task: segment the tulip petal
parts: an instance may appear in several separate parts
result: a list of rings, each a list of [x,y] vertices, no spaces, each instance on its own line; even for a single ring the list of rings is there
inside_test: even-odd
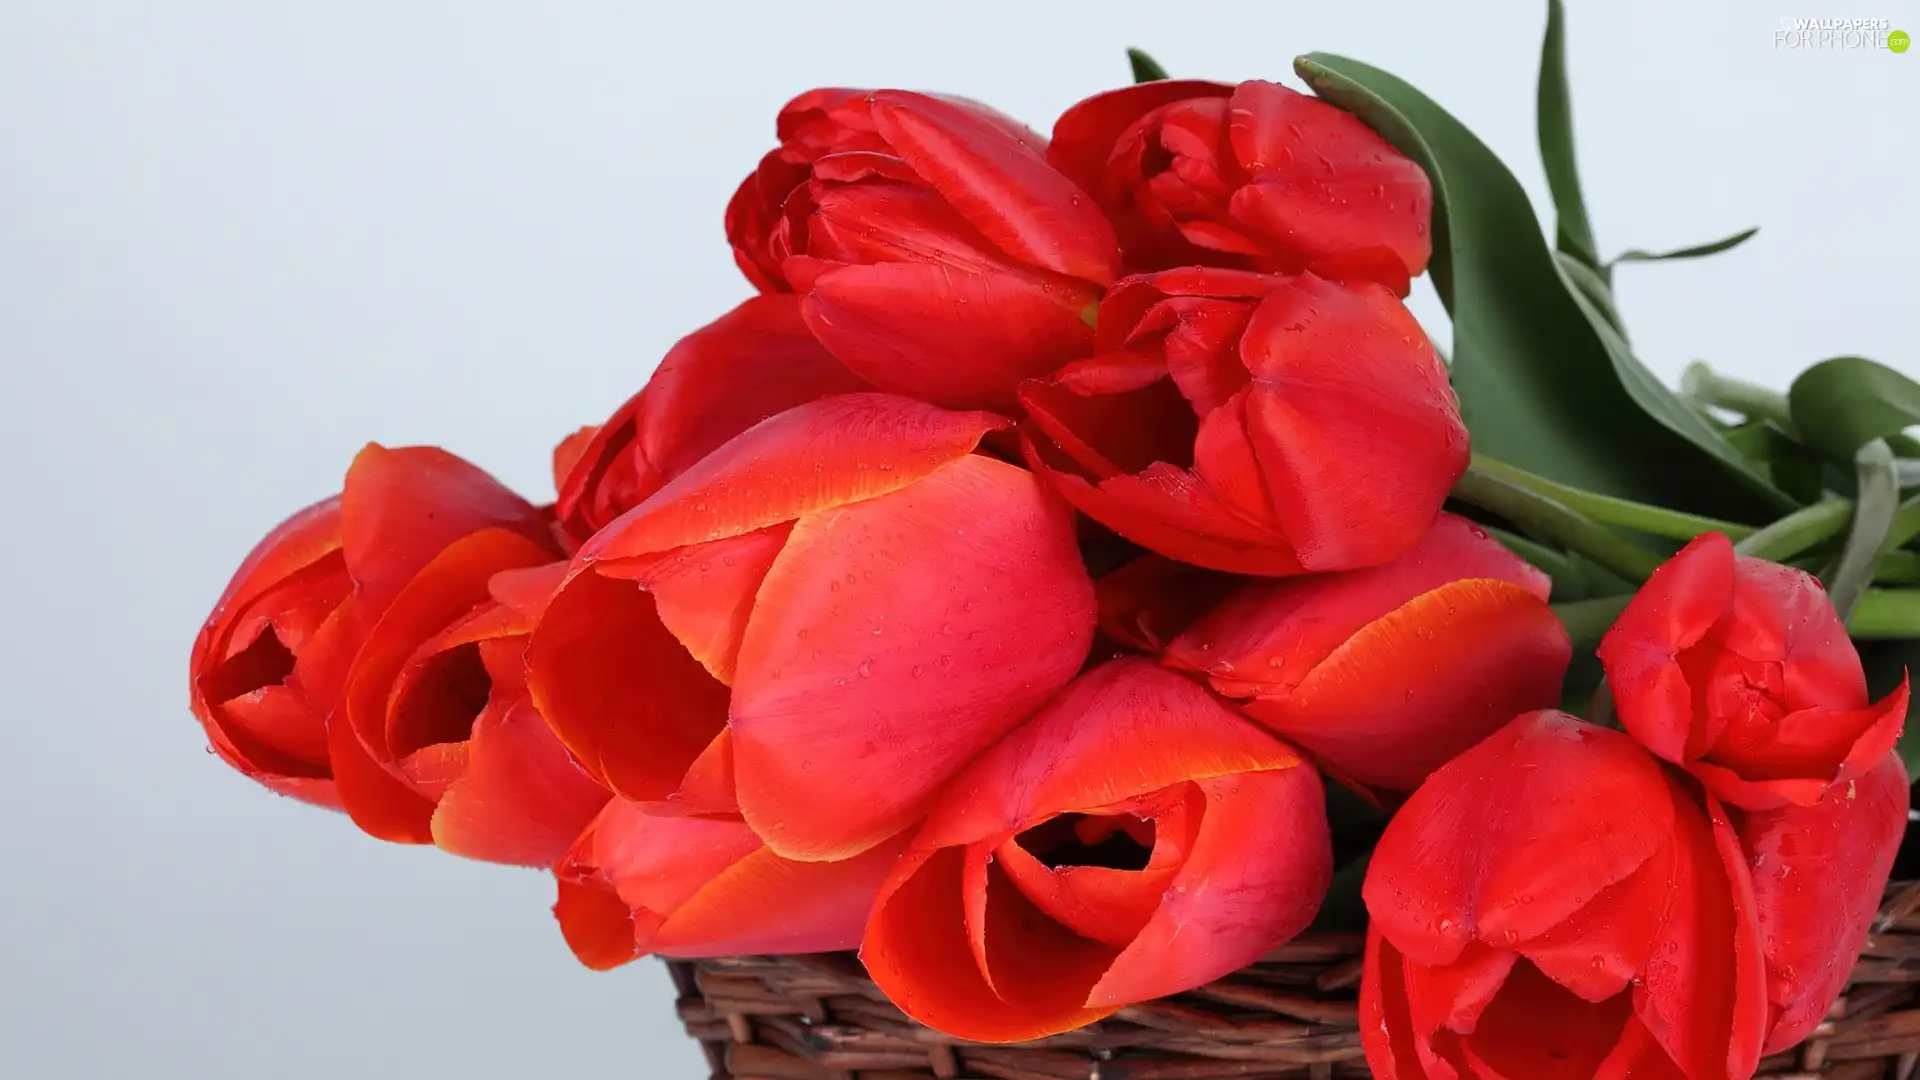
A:
[[[1332,765],[1350,780],[1380,791],[1411,791],[1434,771],[1521,713],[1555,705],[1571,655],[1571,644],[1559,620],[1547,605],[1517,585],[1479,578],[1449,583],[1419,596],[1353,635],[1289,693],[1252,699],[1242,710]]]
[[[982,412],[951,412],[902,397],[879,394],[849,394],[808,402],[779,414],[738,435],[669,482],[643,504],[611,524],[583,548],[581,558],[588,560],[629,558],[737,536],[796,519],[801,515],[878,496],[912,485],[948,463],[970,454],[984,434],[1007,426],[1005,419]]]
[[[1146,115],[1164,106],[1195,97],[1230,97],[1233,88],[1225,84],[1194,80],[1158,80],[1099,93],[1072,106],[1056,120],[1046,154],[1048,161],[1084,189],[1112,207],[1122,192],[1107,180],[1108,166],[1123,137]]]
[[[569,948],[583,965],[597,971],[611,970],[641,956],[637,943],[634,913],[607,884],[591,878],[579,880],[557,874],[557,896],[553,912]]]
[[[1750,1076],[1757,1064],[1767,1014],[1752,885],[1726,817],[1711,799],[1704,814],[1676,784],[1673,853],[1665,911],[1644,980],[1636,993],[1636,1015],[1687,1076]]]
[[[1906,827],[1909,793],[1906,773],[1897,757],[1890,755],[1852,782],[1837,785],[1814,805],[1745,814],[1738,836],[1750,866],[1760,931],[1764,944],[1772,1010],[1764,1052],[1777,1053],[1809,1036],[1845,986],[1874,917]]]
[[[595,564],[603,575],[636,580],[655,598],[659,618],[688,651],[721,683],[733,682],[740,644],[753,610],[758,589],[787,540],[793,526],[784,523],[737,536],[627,560],[608,560]]]
[[[1321,781],[1310,768],[1292,768],[1196,780],[1207,801],[1192,848],[1166,896],[1150,920],[1101,977],[1085,1001],[1088,1006],[1118,1005],[1161,997],[1210,982],[1255,961],[1304,930],[1318,912],[1332,876],[1332,852]],[[1194,927],[1206,928],[1204,935],[1189,932]]]
[[[1631,1018],[1630,998],[1623,994],[1597,1004],[1585,1001],[1547,977],[1530,963],[1520,962],[1510,972],[1500,992],[1479,1016],[1472,1034],[1460,1040],[1463,1056],[1472,1064],[1475,1080],[1590,1080],[1614,1050]]]
[[[347,473],[340,500],[343,546],[350,574],[358,585],[360,603],[377,613],[434,557],[452,541],[484,528],[501,527],[537,542],[552,544],[545,515],[482,470],[445,451],[432,447],[387,448],[371,443],[357,455]]]
[[[992,958],[1013,999],[1001,999],[981,974],[968,943],[963,910],[963,848],[953,847],[930,852],[912,850],[902,857],[875,902],[859,954],[869,974],[894,1003],[924,1025],[982,1043],[1022,1041],[1083,1026],[1116,1012],[1118,1007],[1090,1008],[1083,1006],[1084,992],[1113,955],[1112,950],[1073,936],[1033,910],[1020,891],[1004,878],[987,903],[992,927],[1025,945],[1030,955],[1002,949]]]
[[[887,90],[871,95],[871,115],[877,131],[904,160],[994,244],[1038,267],[1106,287],[1118,276],[1120,257],[1117,238],[1103,213],[1073,182],[1046,163],[1044,139],[1003,118],[988,120],[983,107],[910,92]]]
[[[641,801],[665,799],[679,787],[688,769],[725,726],[729,692],[685,649],[662,622],[654,598],[632,582],[602,575],[589,566],[574,570],[541,617],[527,648],[528,686],[536,707],[585,770],[603,785],[626,798]]]
[[[1094,334],[1081,312],[1090,309],[1098,296],[1037,283],[1020,274],[975,272],[943,264],[914,262],[840,266],[817,276],[801,307],[814,336],[845,365],[874,386],[951,407],[1011,408],[1015,388],[1025,379],[1040,375],[1090,352]]]
[[[1093,590],[1080,561],[1071,515],[1023,469],[975,455],[955,461],[907,489],[807,516],[798,523],[763,584],[741,648],[731,713],[741,810],[774,851],[796,859],[839,858],[864,850],[909,824],[934,790],[956,769],[1029,713],[1079,669],[1090,643],[1094,612]]]
[[[667,916],[650,941],[653,952],[670,956],[773,955],[837,951],[858,947],[876,894],[904,844],[896,843],[877,847],[845,861],[810,863],[787,861],[762,846],[719,873]]]
[[[1107,662],[1074,680],[1027,721],[971,763],[951,781],[947,791],[967,793],[937,800],[915,840],[916,848],[947,847],[1007,836],[1053,816],[1111,807],[1183,782],[1254,772],[1295,770],[1302,759],[1289,747],[1239,716],[1191,681],[1134,657]]]
[[[1237,696],[1284,691],[1296,687],[1367,626],[1400,609],[1415,598],[1452,583],[1474,578],[1508,583],[1545,602],[1552,586],[1549,578],[1507,550],[1472,521],[1443,513],[1419,543],[1405,555],[1381,566],[1335,574],[1245,584],[1199,620],[1168,649],[1174,665],[1208,674],[1221,692]]]
[[[1433,966],[1454,962],[1472,939],[1507,949],[1537,937],[1645,864],[1665,844],[1674,816],[1673,802],[1658,763],[1624,734],[1594,727],[1562,713],[1545,711],[1523,715],[1433,774],[1398,812],[1376,847],[1362,893],[1374,923],[1412,963]],[[1583,853],[1578,860],[1563,857],[1571,849]]]
[[[655,490],[733,437],[769,417],[818,398],[863,391],[868,387],[816,342],[801,316],[799,299],[791,294],[754,297],[676,343],[656,368],[644,388],[611,416],[576,453],[577,461],[558,483],[557,517],[583,539],[650,496]]]
[[[1258,302],[1239,350],[1254,381],[1246,412],[1247,430],[1265,474],[1275,513],[1304,566],[1311,570],[1345,569],[1382,563],[1407,551],[1434,521],[1449,488],[1467,466],[1467,436],[1445,369],[1416,320],[1385,291],[1368,285],[1350,291],[1306,273],[1286,280]]]
[[[1457,1071],[1423,1068],[1421,1048],[1417,1046],[1406,981],[1409,966],[1389,941],[1376,928],[1367,934],[1359,1001],[1360,1035],[1368,1066],[1378,1080],[1459,1080]]]
[[[1699,643],[1732,608],[1736,563],[1730,541],[1720,533],[1701,534],[1648,578],[1597,648],[1623,725],[1635,738],[1665,760],[1679,764],[1689,760],[1694,724],[1693,690],[1676,660],[1681,651]],[[1692,751],[1701,749],[1695,736]]]
[[[1715,748],[1712,760],[1692,763],[1691,769],[1724,801],[1748,810],[1772,810],[1788,805],[1809,806],[1873,767],[1893,749],[1907,718],[1909,689],[1904,677],[1901,685],[1879,702],[1860,709],[1807,708],[1780,718],[1764,742],[1742,747],[1723,745]]]
[[[431,830],[435,842],[442,850],[475,859],[529,866],[552,866],[607,801],[608,793],[575,764],[528,700],[522,696],[502,711],[487,711],[475,725],[468,747],[468,768],[445,791],[432,817]]]
[[[1197,429],[1195,415],[1161,364],[1129,352],[1101,354],[1066,366],[1047,377],[1022,383],[1019,399],[1036,426],[1068,461],[1095,480],[1145,470],[1156,462],[1190,463]]]
[[[1235,578],[1152,554],[1135,559],[1095,581],[1099,631],[1124,646],[1149,655],[1157,655],[1206,612],[1215,608],[1235,582]]]

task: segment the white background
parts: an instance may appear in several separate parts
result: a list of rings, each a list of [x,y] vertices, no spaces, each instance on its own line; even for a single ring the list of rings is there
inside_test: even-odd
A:
[[[370,841],[337,816],[269,796],[209,758],[186,706],[186,653],[198,622],[254,539],[289,511],[333,489],[362,442],[445,444],[537,499],[550,497],[549,447],[635,390],[673,339],[745,296],[719,224],[726,197],[771,141],[774,112],[788,96],[819,83],[964,91],[1042,128],[1077,98],[1125,80],[1124,45],[1146,45],[1179,75],[1288,78],[1293,54],[1319,48],[1370,60],[1418,84],[1487,139],[1546,205],[1533,143],[1533,84],[1543,4],[1087,2],[326,3],[0,2],[0,704],[0,1077],[386,1078],[695,1077],[703,1071],[672,1015],[665,973],[650,961],[604,977],[577,968],[550,922],[545,878]],[[1883,16],[1920,33],[1914,2],[1872,9],[1641,0],[1581,6],[1571,17],[1580,160],[1602,247],[1673,247],[1763,225],[1749,247],[1704,263],[1624,268],[1620,302],[1647,362],[1670,379],[1693,357],[1781,385],[1803,364],[1844,351],[1920,369],[1914,335],[1920,53],[1784,54],[1771,41],[1779,16]],[[1444,318],[1426,290],[1416,308],[1444,341]]]

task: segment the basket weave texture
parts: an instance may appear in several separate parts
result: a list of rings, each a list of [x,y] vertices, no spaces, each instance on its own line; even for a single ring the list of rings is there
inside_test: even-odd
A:
[[[1174,997],[1134,1005],[1088,1028],[1030,1043],[990,1046],[954,1039],[913,1022],[883,997],[851,953],[667,961],[680,995],[677,1009],[688,1033],[702,1043],[714,1080],[1247,1080],[1254,1078],[1369,1078],[1356,1027],[1361,936],[1309,934],[1222,980]],[[1765,1059],[1758,1075],[1775,1080],[1912,1080],[1920,1070],[1920,882],[1892,886],[1850,985],[1821,1027],[1800,1048]]]

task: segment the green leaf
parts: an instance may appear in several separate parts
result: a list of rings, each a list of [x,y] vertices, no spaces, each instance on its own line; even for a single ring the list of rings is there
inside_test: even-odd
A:
[[[1567,251],[1563,250],[1555,253],[1560,269],[1572,286],[1579,290],[1594,307],[1601,312],[1608,322],[1624,339],[1626,335],[1624,324],[1617,310],[1610,285],[1603,274]]]
[[[1435,190],[1433,281],[1454,322],[1453,380],[1476,450],[1575,487],[1643,502],[1747,521],[1764,520],[1795,505],[1707,422],[1642,367],[1596,307],[1565,279],[1520,184],[1484,143],[1425,95],[1397,77],[1348,58],[1315,52],[1296,60],[1296,71],[1321,97],[1359,117],[1427,170]]]
[[[1824,463],[1797,440],[1768,421],[1753,421],[1725,431],[1723,436],[1752,461],[1765,467],[1774,484],[1798,502],[1808,505],[1817,502],[1824,496]]]
[[[1860,447],[1876,439],[1892,436],[1920,422],[1920,383],[1884,365],[1859,357],[1841,357],[1820,362],[1798,376],[1787,394],[1794,422],[1803,441],[1812,449],[1831,460],[1850,465]]]
[[[1912,670],[1914,675],[1920,676],[1920,641],[1905,640],[1860,643],[1860,652],[1867,676],[1870,698],[1877,701],[1898,686],[1902,676]],[[1909,701],[1907,723],[1895,747],[1911,775],[1920,775],[1920,715],[1916,715],[1916,702],[1920,702],[1920,695]]]
[[[1537,93],[1537,126],[1539,147],[1558,216],[1558,249],[1596,270],[1602,266],[1584,204],[1574,153],[1571,107],[1565,56],[1565,11],[1561,0],[1549,0],[1547,25],[1542,50]]]
[[[1614,258],[1610,266],[1625,262],[1647,262],[1697,258],[1724,252],[1745,242],[1760,231],[1757,226],[1718,240],[1694,246],[1662,252],[1651,252],[1639,249],[1631,249]]]
[[[1143,50],[1136,48],[1128,48],[1127,52],[1133,75],[1136,84],[1169,79],[1168,73],[1156,60]]]

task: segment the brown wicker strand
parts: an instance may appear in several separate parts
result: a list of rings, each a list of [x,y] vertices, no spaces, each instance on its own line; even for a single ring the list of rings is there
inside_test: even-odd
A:
[[[1279,1080],[1369,1078],[1356,1027],[1361,937],[1317,934],[1302,937],[1226,978],[1175,997],[1137,1004],[1079,1031],[1019,1045],[984,1045],[951,1038],[912,1021],[885,999],[851,953],[782,957],[740,957],[667,961],[679,995],[678,1012],[689,1034],[702,1044],[714,1080]],[[1770,1080],[1920,1080],[1920,881],[1891,888],[1848,987],[1825,1021],[1803,1045],[1764,1060],[1759,1075]]]

